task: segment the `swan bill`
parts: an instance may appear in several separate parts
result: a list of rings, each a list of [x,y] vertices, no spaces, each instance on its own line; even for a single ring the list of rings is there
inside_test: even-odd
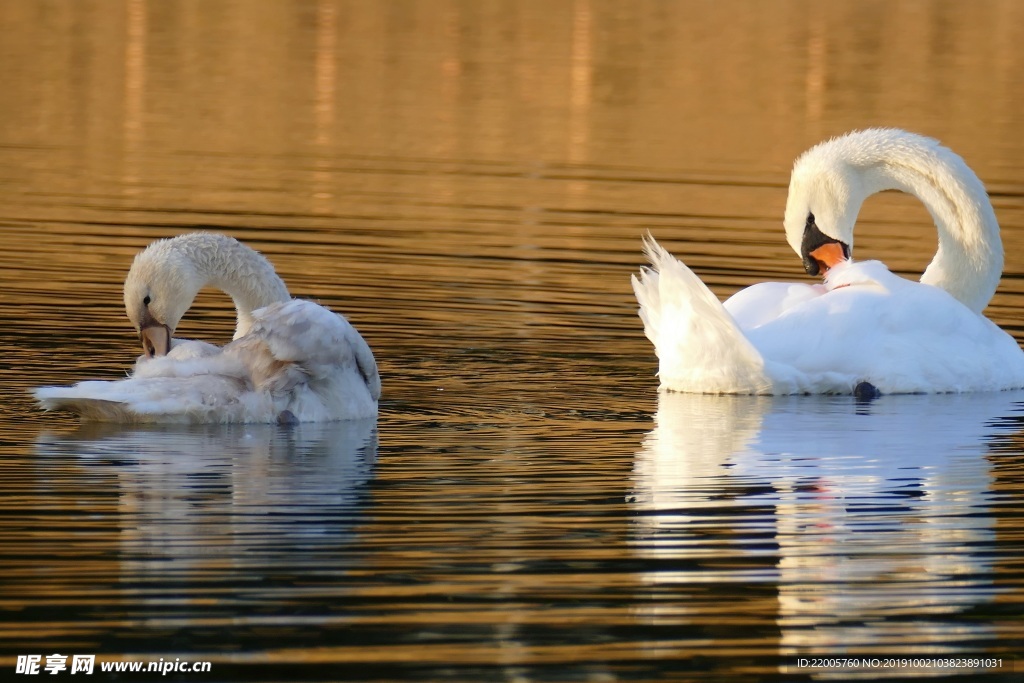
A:
[[[800,252],[805,270],[810,276],[825,275],[829,269],[838,263],[850,259],[850,249],[849,245],[822,232],[818,226],[813,213],[808,213],[801,244]]]
[[[144,352],[147,357],[151,358],[155,356],[165,355],[169,352],[171,344],[171,332],[169,326],[155,323],[142,328],[139,335],[142,342]]]
[[[816,266],[816,272],[810,274],[815,275],[820,272],[822,276],[826,275],[830,269],[839,263],[846,261],[848,257],[846,248],[844,244],[840,242],[832,242],[822,245],[808,254]]]

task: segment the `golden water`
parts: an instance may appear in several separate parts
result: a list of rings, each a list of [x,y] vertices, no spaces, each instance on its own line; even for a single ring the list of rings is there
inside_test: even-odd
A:
[[[127,2],[0,2],[0,389],[0,668],[12,672],[17,654],[95,653],[98,659],[210,659],[214,672],[176,680],[805,680],[798,657],[981,654],[1002,657],[1007,678],[1024,645],[1022,395],[883,398],[865,408],[846,398],[769,399],[657,396],[656,361],[636,314],[628,276],[641,265],[640,236],[648,229],[723,296],[761,279],[806,279],[780,228],[793,157],[819,140],[860,126],[895,125],[938,137],[963,155],[989,187],[1007,246],[1006,274],[987,315],[1022,340],[1024,308],[1024,5],[1017,2],[649,2],[549,1]],[[345,313],[375,349],[385,386],[376,424],[135,430],[80,427],[68,416],[39,414],[26,394],[34,386],[122,376],[140,350],[120,303],[120,286],[134,253],[154,238],[196,229],[225,230],[268,254],[293,292]],[[887,195],[870,200],[859,223],[857,250],[907,274],[921,271],[936,247],[927,212],[909,196]],[[223,343],[234,329],[229,300],[204,292],[179,331]]]

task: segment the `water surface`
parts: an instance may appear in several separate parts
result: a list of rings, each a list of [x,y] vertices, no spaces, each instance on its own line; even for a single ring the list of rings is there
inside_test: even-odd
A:
[[[249,3],[128,0],[122,3],[0,2],[0,380],[5,396],[0,435],[0,666],[12,671],[18,654],[97,654],[97,660],[212,660],[213,672],[177,680],[791,680],[919,676],[1011,680],[1024,648],[1023,394],[886,397],[866,405],[845,397],[752,398],[658,395],[654,353],[643,335],[628,280],[641,263],[640,236],[649,229],[722,296],[762,279],[806,279],[782,235],[781,218],[792,160],[819,140],[861,126],[896,125],[938,137],[964,155],[990,189],[1007,248],[1006,273],[987,315],[1024,341],[1024,107],[1018,78],[1024,61],[1024,5],[1009,1],[967,3],[511,2],[442,1]],[[153,239],[196,229],[225,230],[267,254],[295,294],[347,314],[375,350],[385,387],[376,422],[329,425],[122,429],[37,412],[26,392],[34,386],[122,376],[140,350],[119,301],[131,256]],[[929,216],[913,198],[886,194],[867,203],[858,227],[857,250],[911,276],[928,263],[936,244]],[[795,666],[801,657],[1001,657],[1003,669],[812,670]],[[203,292],[180,334],[225,342],[234,328],[229,299]]]

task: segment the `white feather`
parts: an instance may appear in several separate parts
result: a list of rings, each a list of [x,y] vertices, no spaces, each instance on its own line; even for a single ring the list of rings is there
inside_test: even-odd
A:
[[[281,300],[253,311],[239,309],[239,317],[245,319],[246,332],[222,348],[201,341],[174,340],[167,356],[140,357],[131,376],[121,381],[84,381],[72,387],[43,387],[34,392],[43,409],[74,411],[84,419],[123,422],[259,423],[285,421],[316,422],[376,416],[381,384],[373,354],[363,338],[346,319],[313,302],[289,298],[281,283],[227,283],[228,288],[258,293],[263,284]],[[246,259],[258,257],[257,268],[233,263],[219,269],[223,272],[234,269],[249,278],[260,277],[260,266],[267,261],[250,250],[235,248],[222,251],[197,251],[188,235],[176,238],[190,249],[168,250],[166,242],[159,242],[161,253],[173,253],[173,258],[160,262],[165,265],[187,253],[186,262],[193,263],[198,252],[214,269],[218,258]],[[181,276],[167,277],[151,259],[144,266],[158,275],[142,278],[147,284],[136,292],[172,300],[172,307],[182,308],[173,298],[177,289],[153,289],[152,282],[170,281],[181,287]],[[193,283],[184,288],[191,298],[200,287]],[[126,292],[126,303],[130,308],[136,301]],[[203,245],[211,243],[201,232]],[[133,272],[128,281],[140,281]]]
[[[749,394],[849,393],[861,382],[868,382],[884,393],[957,392],[1024,388],[1024,354],[1013,339],[981,314],[998,282],[1003,253],[997,224],[981,183],[957,155],[922,137],[889,129],[858,132],[826,142],[802,156],[794,169],[786,215],[787,240],[799,254],[805,218],[812,212],[823,233],[851,245],[856,213],[866,195],[892,186],[912,192],[928,205],[940,232],[940,249],[920,283],[898,277],[877,261],[839,263],[829,271],[825,284],[761,283],[740,291],[724,304],[684,265],[648,237],[644,248],[653,266],[632,279],[646,333],[658,356],[662,388],[683,392]]]

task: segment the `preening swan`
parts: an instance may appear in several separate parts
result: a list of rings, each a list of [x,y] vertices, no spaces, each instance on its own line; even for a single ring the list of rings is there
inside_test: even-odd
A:
[[[43,387],[34,392],[43,409],[73,411],[85,419],[134,423],[155,422],[233,423],[314,422],[375,417],[381,386],[377,367],[370,347],[346,319],[313,302],[291,298],[284,283],[264,256],[224,234],[197,232],[155,242],[136,256],[124,284],[124,304],[129,318],[139,333],[145,354],[138,359],[132,376],[120,381],[85,381],[71,387]],[[237,325],[233,341],[222,348],[204,342],[173,339],[174,330],[199,291],[209,284],[231,295],[237,310]]]
[[[793,169],[784,220],[786,238],[811,275],[824,274],[824,284],[762,283],[745,288],[722,304],[689,269],[650,238],[644,246],[652,265],[631,278],[647,336],[656,347],[662,389],[686,392],[748,394],[850,393],[865,383],[883,393],[955,392],[1024,388],[1024,354],[1013,339],[981,314],[997,287],[1004,261],[999,227],[983,184],[958,155],[930,139],[896,129],[872,129],[852,133],[821,143],[798,158]],[[931,213],[938,231],[938,251],[918,283],[901,278],[876,261],[852,262],[854,224],[862,203],[870,194],[894,188],[918,196]]]

